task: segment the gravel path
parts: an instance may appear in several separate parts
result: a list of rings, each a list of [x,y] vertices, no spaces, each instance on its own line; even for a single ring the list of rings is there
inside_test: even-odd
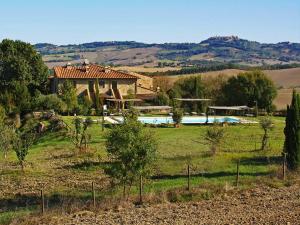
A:
[[[63,217],[54,217],[47,221],[47,224],[81,225],[94,224],[161,224],[229,224],[281,224],[300,225],[300,185],[294,185],[277,189],[265,187],[256,188],[233,195],[221,198],[221,197],[211,200],[205,200],[196,202],[169,204],[162,204],[139,207],[120,208],[116,210],[105,211],[95,214],[93,212],[85,211]]]

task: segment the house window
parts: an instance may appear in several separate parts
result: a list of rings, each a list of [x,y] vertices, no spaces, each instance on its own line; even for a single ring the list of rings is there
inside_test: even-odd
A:
[[[104,80],[100,80],[99,83],[99,87],[101,88],[105,88],[105,81]]]
[[[77,83],[74,79],[73,81],[72,84],[73,82],[73,87],[76,88]]]
[[[89,92],[94,92],[94,81],[90,80],[88,84],[89,90]]]

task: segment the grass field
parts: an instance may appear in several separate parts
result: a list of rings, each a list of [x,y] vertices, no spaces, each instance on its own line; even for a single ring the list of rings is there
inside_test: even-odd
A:
[[[150,128],[155,134],[158,141],[158,158],[154,167],[153,176],[145,182],[145,193],[153,194],[186,187],[187,180],[186,171],[188,161],[191,165],[191,183],[194,189],[200,187],[206,191],[202,197],[206,198],[214,187],[221,188],[227,185],[233,186],[235,181],[236,165],[237,160],[240,159],[241,188],[246,188],[264,180],[272,182],[280,172],[281,156],[284,139],[283,131],[284,125],[284,118],[274,117],[275,128],[270,135],[270,149],[266,151],[259,150],[262,131],[258,124],[246,125],[231,125],[226,128],[226,141],[214,157],[209,154],[209,147],[203,141],[203,136],[207,126],[182,126],[178,128]],[[28,156],[25,174],[20,172],[14,152],[10,152],[8,160],[0,159],[1,173],[0,193],[1,203],[0,208],[9,202],[18,202],[18,206],[21,215],[28,213],[27,208],[28,204],[24,203],[24,199],[31,199],[33,207],[38,203],[39,190],[43,188],[49,200],[49,207],[55,204],[57,196],[67,196],[76,200],[84,201],[91,198],[91,183],[95,181],[97,192],[97,198],[101,199],[113,196],[120,196],[118,188],[111,193],[108,177],[103,174],[103,166],[107,161],[105,149],[105,141],[100,124],[94,124],[89,131],[92,136],[89,153],[78,153],[64,133],[56,133],[48,132],[31,148]],[[5,207],[9,212],[0,212],[0,221],[8,221],[19,212],[12,213],[17,205],[12,204],[11,207]],[[72,124],[72,117],[63,117],[68,124]],[[132,194],[136,194],[137,190],[133,187]]]

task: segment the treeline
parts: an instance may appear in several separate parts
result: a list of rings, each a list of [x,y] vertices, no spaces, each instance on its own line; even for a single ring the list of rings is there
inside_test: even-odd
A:
[[[199,99],[210,99],[212,100],[208,103],[212,105],[237,106],[246,105],[250,107],[257,107],[268,112],[274,111],[276,107],[272,104],[277,93],[275,85],[263,72],[257,70],[238,74],[238,75],[227,78],[224,76],[202,78],[201,76],[191,76],[177,80],[172,86],[164,84],[167,80],[162,79],[160,83],[160,88],[161,92],[157,95],[155,102],[158,105],[169,105],[182,108],[189,112],[205,112],[207,104],[207,101],[186,101],[182,102],[174,101],[176,98]],[[174,105],[175,103],[181,105]]]
[[[162,72],[146,72],[140,73],[149,76],[170,76],[174,75],[193,74],[202,73],[206,72],[223,70],[228,69],[235,69],[251,71],[252,70],[276,70],[281,69],[296,68],[300,67],[300,64],[295,63],[291,64],[278,64],[270,65],[256,66],[256,67],[230,63],[216,63],[212,64],[200,66],[186,67],[185,67],[179,70],[170,70]]]

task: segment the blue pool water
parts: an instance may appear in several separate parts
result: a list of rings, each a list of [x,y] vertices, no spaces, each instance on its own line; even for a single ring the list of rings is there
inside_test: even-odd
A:
[[[173,123],[173,121],[172,117],[138,117],[138,120],[143,123],[146,124],[157,124],[155,125],[164,124],[169,124]],[[206,117],[186,116],[184,116],[181,123],[184,124],[201,124],[206,123]],[[220,123],[224,122],[233,123],[238,123],[241,121],[237,118],[233,117],[209,117],[208,119],[208,123],[213,123],[215,122]],[[123,117],[119,117],[115,119],[118,119],[119,121],[123,121]]]

